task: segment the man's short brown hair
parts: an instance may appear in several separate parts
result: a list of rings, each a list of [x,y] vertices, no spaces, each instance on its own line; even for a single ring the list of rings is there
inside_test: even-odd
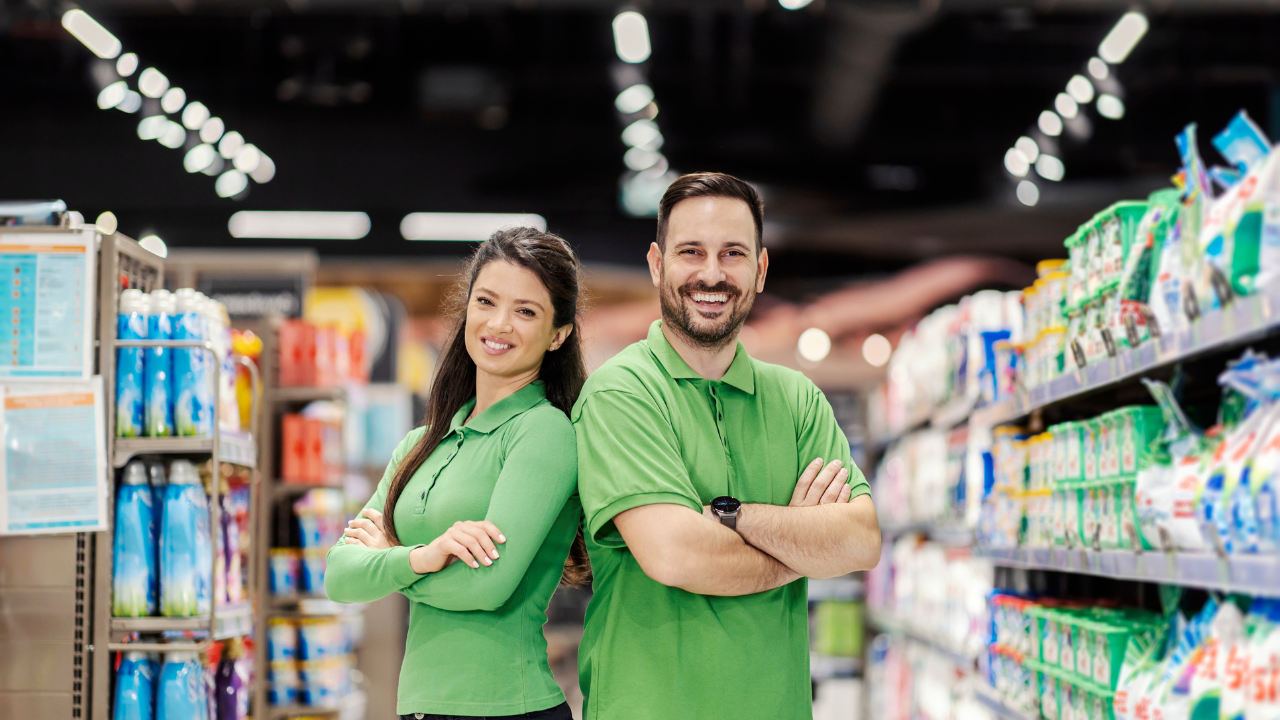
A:
[[[754,220],[757,254],[762,250],[763,200],[758,192],[749,184],[728,174],[711,172],[684,174],[669,186],[660,201],[658,209],[657,244],[664,251],[669,217],[675,205],[684,200],[699,197],[720,197],[740,200],[746,203]]]

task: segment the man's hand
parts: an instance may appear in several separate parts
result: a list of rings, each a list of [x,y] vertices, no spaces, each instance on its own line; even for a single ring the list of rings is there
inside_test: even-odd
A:
[[[825,504],[848,502],[852,488],[846,484],[849,475],[849,469],[843,469],[841,460],[835,460],[823,467],[822,458],[817,458],[805,468],[796,484],[789,506],[794,507],[804,507]]]

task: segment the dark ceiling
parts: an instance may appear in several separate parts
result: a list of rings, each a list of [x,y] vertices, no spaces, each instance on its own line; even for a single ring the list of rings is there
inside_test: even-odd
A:
[[[183,171],[182,152],[137,139],[138,116],[96,108],[95,58],[57,24],[66,4],[5,0],[0,21],[0,130],[5,161],[0,198],[62,198],[89,217],[110,208],[128,235],[159,232],[172,247],[289,245],[230,239],[226,219],[238,209],[362,210],[371,214],[373,231],[363,240],[317,244],[326,256],[454,255],[467,249],[456,243],[412,243],[398,236],[399,219],[409,211],[538,212],[593,261],[638,264],[654,229],[652,220],[628,219],[618,210],[618,184],[623,168],[613,77],[612,3],[352,3],[96,2],[83,5],[147,64],[155,66],[275,159],[277,177],[237,202],[216,197],[212,178]],[[1106,203],[1155,189],[1177,168],[1173,136],[1187,121],[1200,121],[1202,145],[1242,106],[1276,137],[1280,133],[1280,15],[1252,11],[1208,12],[1188,2],[1149,12],[1152,30],[1118,72],[1129,114],[1118,122],[1092,116],[1093,134],[1087,142],[1061,142],[1068,177],[1034,209],[1016,207],[1002,155],[1091,56],[1125,7],[1084,11],[1079,3],[943,3],[939,9],[820,1],[795,13],[761,0],[750,2],[665,2],[641,7],[648,18],[654,53],[645,69],[656,94],[665,153],[678,171],[721,170],[739,175],[765,188],[778,274],[800,276],[875,274],[935,254],[985,251],[1032,259],[1052,254],[1063,236]]]

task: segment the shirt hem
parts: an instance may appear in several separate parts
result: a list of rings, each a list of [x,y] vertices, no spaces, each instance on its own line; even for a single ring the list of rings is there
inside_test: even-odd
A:
[[[432,700],[417,701],[413,700],[397,700],[397,715],[411,715],[417,713],[442,715],[461,714],[470,716],[515,715],[541,711],[556,707],[566,701],[562,691],[536,699],[502,704],[479,702],[475,703],[456,701],[447,702]]]

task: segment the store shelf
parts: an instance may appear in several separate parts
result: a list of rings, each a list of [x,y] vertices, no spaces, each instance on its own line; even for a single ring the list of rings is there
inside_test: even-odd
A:
[[[1224,558],[1208,553],[1172,553],[1107,550],[1100,551],[1058,548],[976,548],[975,553],[1003,566],[1077,573],[1118,579],[1176,585],[1255,595],[1273,595],[1280,584],[1280,558],[1269,555],[1232,555]]]
[[[268,390],[268,399],[273,402],[280,403],[301,403],[326,400],[333,401],[345,399],[345,390],[339,387],[331,388],[309,387],[276,387]]]
[[[207,630],[209,626],[209,615],[199,615],[188,617],[145,617],[129,618],[111,617],[110,626],[113,634],[178,632]],[[216,628],[212,639],[219,640],[242,636],[252,633],[253,623],[253,613],[251,603],[244,602],[218,607],[216,615]]]
[[[274,718],[278,718],[328,716],[334,716],[340,713],[342,709],[341,707],[321,707],[305,705],[291,705],[289,706],[273,706],[270,708],[269,717]]]
[[[1038,720],[1039,716],[1017,710],[1006,706],[993,689],[984,683],[976,683],[974,687],[974,695],[977,701],[1002,720]]]
[[[974,543],[974,530],[959,521],[947,521],[902,523],[882,523],[880,527],[883,538],[887,540],[909,533],[921,533],[940,543],[951,546],[968,546]]]
[[[323,594],[274,596],[271,599],[272,610],[270,614],[274,617],[299,617],[340,615],[351,610],[353,605],[338,603],[329,599]]]
[[[971,670],[977,663],[977,656],[957,648],[950,642],[913,628],[905,622],[879,611],[869,610],[866,614],[867,624],[872,628],[882,633],[901,636],[928,646],[940,654],[945,656],[957,665]]]
[[[826,600],[857,600],[863,597],[865,586],[863,581],[857,578],[849,577],[840,577],[828,579],[809,579],[808,584],[808,600],[812,602]]]
[[[212,454],[214,442],[213,436],[193,437],[156,437],[114,438],[112,464],[117,468],[122,468],[133,458],[140,455],[197,454]],[[252,467],[256,464],[257,452],[253,437],[248,432],[221,431],[219,437],[219,461]]]
[[[810,653],[811,678],[815,681],[821,681],[836,678],[848,678],[861,676],[863,669],[863,664],[861,658],[851,657],[840,657],[824,656]]]
[[[314,484],[316,483],[308,483],[292,482],[277,480],[270,483],[271,493],[279,497],[285,497],[303,494],[310,490],[317,489],[343,489],[342,482]]]

